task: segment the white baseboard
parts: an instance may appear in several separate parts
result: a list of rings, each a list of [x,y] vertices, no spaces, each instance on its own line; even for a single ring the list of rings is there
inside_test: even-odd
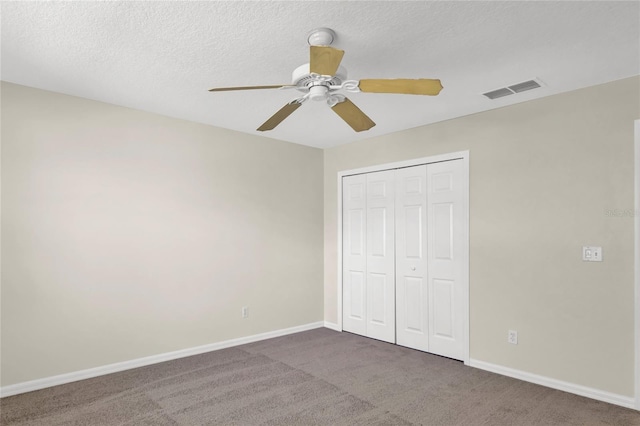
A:
[[[548,387],[605,402],[629,408],[635,408],[635,398],[616,394],[563,381],[502,366],[474,359],[470,359],[469,365],[473,367],[503,375]]]
[[[303,325],[224,341],[140,358],[54,376],[29,381],[6,386],[0,388],[0,397],[5,397],[90,378],[158,363],[227,348],[286,335],[324,327],[324,322],[320,321]]]
[[[338,326],[337,324],[331,322],[325,321],[324,322],[324,327],[335,331],[342,332],[342,331]]]

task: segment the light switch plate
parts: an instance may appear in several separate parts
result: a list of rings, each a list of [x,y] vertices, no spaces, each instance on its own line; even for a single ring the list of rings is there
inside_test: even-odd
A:
[[[594,246],[583,246],[583,261],[598,262],[602,262],[602,247]]]

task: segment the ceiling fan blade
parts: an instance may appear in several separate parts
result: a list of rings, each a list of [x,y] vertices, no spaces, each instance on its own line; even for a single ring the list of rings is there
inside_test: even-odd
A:
[[[439,79],[365,79],[359,81],[359,88],[361,92],[384,93],[408,94],[429,95],[435,96],[439,94],[443,87]]]
[[[259,131],[266,131],[274,129],[278,125],[290,115],[298,108],[301,106],[301,103],[294,101],[287,104],[283,107],[271,117],[256,130]]]
[[[319,74],[333,76],[337,71],[343,57],[345,51],[326,46],[310,46],[310,72]]]
[[[338,115],[357,132],[365,131],[375,126],[375,123],[354,104],[349,99],[345,98],[343,102],[338,103],[332,107],[333,111]]]
[[[214,88],[207,90],[211,92],[228,91],[248,90],[265,89],[276,89],[286,87],[291,87],[294,85],[267,85],[263,86],[250,86],[232,87]]]

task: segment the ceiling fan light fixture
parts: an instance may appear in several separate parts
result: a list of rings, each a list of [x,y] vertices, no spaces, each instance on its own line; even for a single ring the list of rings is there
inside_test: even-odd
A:
[[[309,89],[309,99],[313,100],[314,101],[321,101],[326,99],[329,90],[327,86],[321,85],[314,85],[316,86],[311,86]]]

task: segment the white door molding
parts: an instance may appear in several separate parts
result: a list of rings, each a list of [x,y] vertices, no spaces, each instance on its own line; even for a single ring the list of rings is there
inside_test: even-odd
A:
[[[343,171],[338,173],[337,210],[338,223],[337,236],[338,277],[337,284],[337,326],[339,330],[343,329],[343,243],[342,202],[342,178],[347,176],[401,168],[454,160],[462,160],[464,168],[464,179],[466,183],[465,193],[463,197],[464,227],[464,240],[465,244],[462,276],[463,284],[463,302],[466,316],[464,320],[463,355],[463,361],[465,365],[469,365],[469,249],[469,151],[461,151],[451,153],[396,162]]]
[[[634,300],[635,318],[635,400],[635,406],[636,410],[640,410],[640,317],[640,119],[635,120],[634,132],[635,136],[634,149],[634,192],[635,204],[634,215],[635,239],[634,256],[635,296]]]

